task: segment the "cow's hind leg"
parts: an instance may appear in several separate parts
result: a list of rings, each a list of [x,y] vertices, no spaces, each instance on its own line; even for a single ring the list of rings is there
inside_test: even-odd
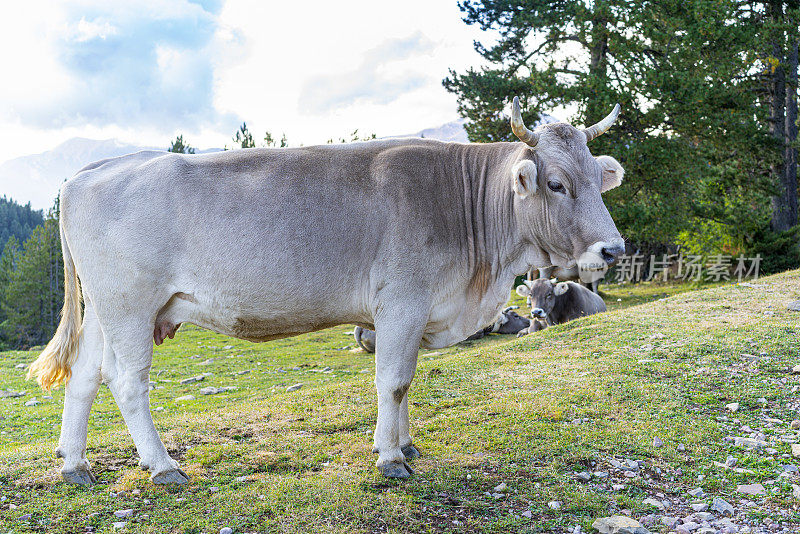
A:
[[[146,321],[128,323],[123,329],[108,331],[103,359],[103,375],[121,411],[140,457],[140,467],[151,471],[151,480],[158,484],[176,483],[181,484],[188,482],[189,478],[179,467],[177,462],[170,457],[155,428],[149,407],[149,375],[152,362],[152,339],[153,325]]]
[[[87,303],[85,310],[82,331],[77,358],[71,369],[72,375],[66,386],[60,438],[55,456],[65,459],[61,472],[65,482],[77,484],[89,484],[96,481],[90,470],[90,465],[86,458],[86,451],[88,420],[91,406],[97,394],[101,380],[100,370],[103,350],[103,335],[97,318],[91,305]]]
[[[407,463],[401,447],[400,434],[401,408],[415,373],[418,349],[424,326],[424,320],[420,315],[421,307],[410,306],[402,308],[398,306],[376,318],[376,386],[378,397],[378,419],[376,424],[374,450],[380,455],[376,465],[384,476],[392,478],[405,478],[414,472]]]

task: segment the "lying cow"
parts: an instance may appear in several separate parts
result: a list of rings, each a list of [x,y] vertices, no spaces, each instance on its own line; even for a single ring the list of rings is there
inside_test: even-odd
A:
[[[531,317],[533,321],[528,330],[521,331],[519,335],[523,335],[537,331],[556,324],[560,324],[581,317],[607,311],[606,305],[600,296],[583,286],[573,282],[557,282],[545,279],[539,279],[532,281],[526,281],[516,288],[517,295],[531,299]]]
[[[371,353],[375,353],[375,343],[376,335],[374,331],[369,329],[366,329],[360,326],[356,326],[353,333],[355,341],[364,351]]]
[[[521,142],[444,143],[428,139],[392,139],[350,144],[278,149],[235,150],[197,155],[148,151],[92,163],[63,185],[60,194],[60,228],[65,270],[65,302],[58,331],[28,372],[46,389],[67,382],[58,454],[63,459],[62,476],[68,482],[87,484],[93,480],[86,454],[88,413],[102,381],[107,384],[119,407],[144,467],[155,483],[185,483],[188,479],[160,440],[149,410],[149,381],[154,341],[161,342],[185,322],[249,341],[266,341],[351,323],[376,330],[375,381],[379,406],[374,439],[378,470],[387,477],[407,477],[412,473],[405,460],[418,454],[409,435],[408,390],[414,377],[419,347],[438,348],[457,343],[494,320],[505,305],[515,277],[538,265],[568,266],[588,250],[611,262],[624,251],[623,241],[600,195],[621,183],[622,168],[612,157],[593,157],[586,143],[606,131],[618,116],[619,106],[597,124],[583,130],[564,123],[548,123],[533,131],[524,126],[518,99],[513,100],[511,129]],[[323,297],[305,287],[311,277],[325,290]]]
[[[531,324],[530,320],[517,314],[513,310],[518,308],[518,306],[510,306],[502,311],[493,324],[482,329],[467,338],[467,340],[475,340],[483,338],[484,336],[492,333],[503,334],[516,334],[521,331],[527,329]],[[376,335],[374,331],[358,326],[356,326],[353,333],[354,338],[357,344],[366,352],[375,353],[375,341]]]
[[[517,314],[514,310],[520,308],[517,306],[510,306],[503,310],[493,324],[486,327],[467,338],[467,340],[475,340],[480,339],[489,334],[495,333],[498,334],[516,334],[521,331],[527,329],[531,324],[530,320]]]

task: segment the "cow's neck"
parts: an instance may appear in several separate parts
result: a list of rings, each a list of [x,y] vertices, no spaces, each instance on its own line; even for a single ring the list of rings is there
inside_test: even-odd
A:
[[[468,268],[469,282],[468,291],[474,304],[497,306],[505,302],[515,276],[529,269],[530,259],[526,257],[527,248],[521,238],[514,212],[514,194],[512,186],[512,168],[525,148],[519,143],[466,144],[459,155],[460,159],[464,216],[465,264]]]

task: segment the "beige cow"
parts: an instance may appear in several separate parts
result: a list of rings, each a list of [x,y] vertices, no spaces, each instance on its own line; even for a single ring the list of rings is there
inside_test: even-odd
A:
[[[412,471],[405,460],[417,454],[409,432],[408,391],[415,373],[418,347],[437,348],[456,343],[493,321],[505,304],[515,277],[536,265],[570,266],[587,249],[610,262],[623,251],[623,242],[600,195],[620,183],[621,167],[611,157],[594,158],[586,143],[612,126],[620,107],[595,126],[582,130],[564,123],[545,124],[533,132],[525,127],[515,98],[510,126],[521,142],[461,144],[422,139],[399,139],[286,149],[249,149],[198,155],[146,152],[100,161],[84,168],[61,188],[61,232],[66,277],[64,314],[55,336],[29,371],[45,389],[67,381],[58,454],[65,461],[61,473],[67,482],[90,483],[93,479],[86,456],[88,414],[101,382],[106,382],[120,409],[144,467],[155,483],[183,483],[188,480],[159,438],[149,410],[148,384],[155,343],[172,336],[181,323],[189,322],[226,335],[253,341],[267,341],[347,323],[376,330],[376,375],[378,415],[374,438],[378,469],[387,477],[408,477]],[[307,280],[313,278],[325,294],[306,291]]]

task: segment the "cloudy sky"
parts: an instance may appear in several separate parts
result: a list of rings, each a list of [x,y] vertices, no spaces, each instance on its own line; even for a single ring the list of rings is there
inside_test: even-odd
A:
[[[471,42],[489,37],[463,23],[455,0],[353,1],[191,0],[139,0],[132,2],[79,1],[17,2],[5,7],[0,26],[0,45],[4,83],[0,84],[0,161],[49,149],[70,137],[115,138],[142,145],[166,146],[178,132],[199,148],[224,146],[243,119],[260,140],[267,129],[278,135],[284,131],[292,144],[311,144],[346,135],[353,130],[381,135],[409,133],[457,119],[455,98],[440,85],[449,68],[460,70],[480,62]]]

